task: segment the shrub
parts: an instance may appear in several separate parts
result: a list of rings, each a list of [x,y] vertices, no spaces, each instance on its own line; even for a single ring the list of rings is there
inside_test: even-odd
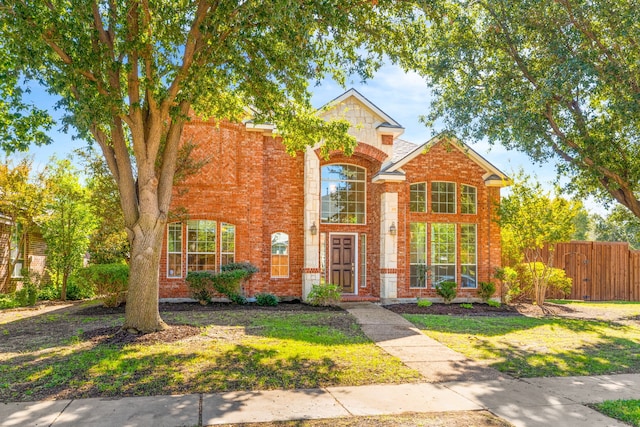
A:
[[[212,274],[212,285],[214,290],[230,299],[233,302],[239,304],[245,304],[246,300],[241,291],[241,283],[251,275],[246,270],[242,269],[237,269],[235,270],[227,270]]]
[[[38,294],[38,300],[55,300],[60,298],[60,292],[53,283],[48,283],[41,287]]]
[[[508,303],[519,299],[532,300],[536,301],[535,294],[536,285],[535,280],[542,281],[546,281],[545,289],[561,292],[565,294],[570,293],[572,285],[572,279],[567,277],[564,270],[545,266],[543,263],[539,262],[518,264],[514,269],[507,267],[503,269],[502,275],[505,279],[504,282],[507,287],[507,292],[506,299]]]
[[[452,281],[444,281],[436,285],[436,293],[443,298],[445,304],[449,304],[457,295],[457,283]]]
[[[496,285],[492,282],[479,282],[478,296],[482,299],[483,303],[487,301],[492,297],[496,290]]]
[[[419,298],[417,301],[417,305],[420,307],[428,307],[432,305],[433,304],[431,300]]]
[[[503,284],[506,290],[506,294],[504,296],[506,302],[508,303],[516,301],[522,297],[522,290],[518,281],[518,274],[516,270],[510,267],[505,267],[496,269],[495,277],[500,280]]]
[[[0,294],[0,309],[5,309],[16,308],[20,306],[18,301],[16,300],[15,295],[11,294]]]
[[[462,308],[469,309],[473,309],[473,304],[471,303],[461,303],[460,306]]]
[[[125,264],[116,263],[112,264],[100,264],[92,265],[83,269],[80,274],[95,290],[96,294],[102,296],[104,305],[108,307],[116,307],[125,301],[128,287],[129,270],[129,266]]]
[[[501,305],[502,304],[498,301],[491,300],[487,300],[486,302],[489,306],[494,307],[500,307]]]
[[[216,292],[228,298],[231,302],[239,304],[246,304],[246,299],[242,294],[241,283],[253,274],[248,269],[242,268],[230,269],[226,268],[219,272],[204,271],[188,272],[186,280],[188,285],[194,298],[204,303],[209,303],[215,291]],[[250,266],[252,264],[246,263],[236,263],[241,264]],[[222,267],[227,267],[229,264]]]
[[[186,277],[186,282],[190,290],[192,297],[204,304],[211,303],[211,290],[213,289],[212,282],[213,281],[212,277],[213,273],[208,271],[190,271]]]
[[[264,306],[276,306],[279,302],[278,298],[274,295],[269,293],[260,293],[255,295],[257,305]]]
[[[328,284],[313,285],[311,290],[307,298],[308,303],[315,306],[325,306],[334,305],[340,302],[341,295],[339,286],[334,284],[326,283]]]
[[[68,280],[67,287],[67,299],[72,300],[79,300],[93,298],[95,294],[96,287],[89,281],[84,278],[80,274],[76,273],[72,273]]]
[[[246,280],[250,279],[253,274],[258,272],[259,270],[258,268],[249,262],[238,262],[234,263],[229,263],[221,266],[221,271],[223,272],[227,271],[242,270],[246,271],[247,275]]]

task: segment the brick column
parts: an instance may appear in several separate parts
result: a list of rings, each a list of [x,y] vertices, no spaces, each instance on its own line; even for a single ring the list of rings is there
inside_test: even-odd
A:
[[[398,193],[384,192],[381,196],[380,233],[380,299],[397,298],[397,235],[391,235],[389,231],[393,223],[397,231],[399,227],[398,220]]]
[[[319,235],[320,221],[320,160],[315,152],[312,148],[308,148],[305,153],[304,176],[304,263],[302,275],[302,293],[303,299],[306,299],[313,285],[320,283]],[[315,222],[317,232],[315,236],[311,234],[310,229]]]

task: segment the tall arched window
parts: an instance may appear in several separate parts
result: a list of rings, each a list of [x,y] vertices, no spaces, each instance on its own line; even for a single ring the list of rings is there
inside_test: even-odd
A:
[[[289,277],[289,238],[286,233],[279,232],[271,234],[271,277]]]
[[[353,224],[365,224],[366,198],[366,169],[353,165],[333,164],[322,167],[321,178],[321,222],[326,223]]]

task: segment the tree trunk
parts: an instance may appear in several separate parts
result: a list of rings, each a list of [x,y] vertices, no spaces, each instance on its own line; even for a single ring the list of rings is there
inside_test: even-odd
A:
[[[67,297],[67,286],[68,278],[69,274],[65,271],[62,276],[62,281],[60,294],[60,298],[62,301],[66,301]]]
[[[131,252],[129,286],[126,301],[124,329],[132,333],[148,333],[163,330],[168,327],[161,319],[158,306],[159,298],[159,266],[162,243],[166,221],[160,215],[154,219],[151,215],[143,216],[133,230],[133,235],[131,241]]]

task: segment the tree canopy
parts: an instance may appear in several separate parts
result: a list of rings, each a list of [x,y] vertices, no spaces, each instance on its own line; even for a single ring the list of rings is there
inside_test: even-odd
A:
[[[58,105],[65,113],[63,124],[74,127],[81,136],[97,141],[119,189],[125,224],[131,245],[131,272],[124,327],[128,330],[145,332],[165,328],[157,309],[160,248],[169,209],[183,127],[192,112],[204,118],[239,120],[251,115],[255,121],[275,124],[290,153],[322,141],[325,152],[339,147],[351,153],[356,140],[347,134],[348,124],[345,120],[324,122],[310,106],[309,82],[329,76],[343,83],[347,75],[370,76],[382,60],[383,51],[399,23],[412,21],[412,3],[387,0],[269,1],[248,0],[237,2],[206,0],[79,0],[72,2],[57,0],[39,1],[5,0],[0,6],[1,72],[10,72],[11,79],[4,82],[0,96],[16,110],[20,108],[22,79],[32,79],[60,98]],[[25,129],[37,129],[39,114],[32,115],[14,141],[7,141],[9,148],[20,149],[24,140],[37,140]]]
[[[400,50],[398,59],[406,69],[414,70],[426,77],[435,94],[433,108],[425,121],[443,120],[448,130],[467,138],[484,139],[526,152],[539,163],[558,162],[558,171],[571,177],[570,189],[584,193],[591,192],[623,205],[640,218],[640,42],[640,8],[635,0],[607,0],[597,1],[571,0],[505,0],[487,1],[445,0],[425,8],[422,22],[411,27],[404,33],[414,48]]]

